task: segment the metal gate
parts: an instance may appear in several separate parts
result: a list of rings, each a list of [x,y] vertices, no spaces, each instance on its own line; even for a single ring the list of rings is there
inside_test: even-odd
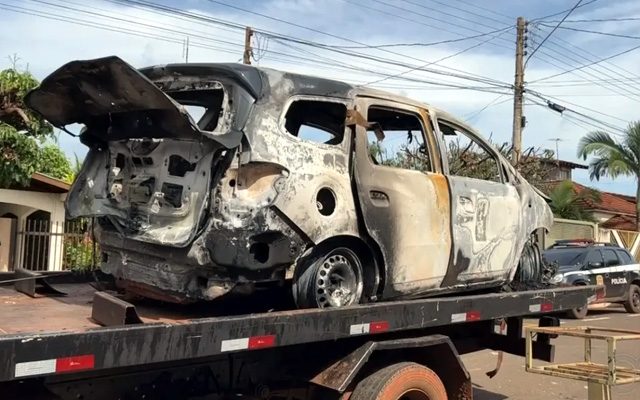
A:
[[[92,229],[93,219],[82,218],[62,222],[52,221],[45,219],[37,219],[25,220],[18,230],[13,268],[17,267],[35,271],[85,270],[94,268],[97,264],[98,246],[93,240]]]

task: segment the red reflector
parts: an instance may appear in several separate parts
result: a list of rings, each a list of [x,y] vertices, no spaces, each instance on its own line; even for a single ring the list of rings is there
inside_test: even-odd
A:
[[[389,323],[385,321],[377,321],[379,322],[374,322],[370,323],[370,328],[369,333],[374,333],[385,332],[389,330]]]
[[[553,304],[551,303],[542,303],[541,306],[541,312],[549,312],[553,310]]]
[[[466,320],[469,321],[475,321],[480,320],[480,312],[478,311],[468,311],[466,315]]]
[[[248,343],[248,349],[255,349],[266,348],[275,346],[275,342],[276,336],[274,335],[268,335],[264,336],[260,336],[250,337]]]
[[[59,373],[71,371],[76,371],[80,370],[93,369],[95,361],[94,355],[86,355],[76,356],[61,358],[56,359],[56,365],[55,372]]]

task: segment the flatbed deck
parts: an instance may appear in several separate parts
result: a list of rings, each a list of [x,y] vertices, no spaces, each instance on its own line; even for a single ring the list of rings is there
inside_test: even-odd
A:
[[[61,372],[95,371],[199,359],[235,352],[336,340],[358,336],[407,331],[554,312],[581,306],[590,298],[595,299],[600,288],[593,286],[575,287],[437,298],[369,304],[339,309],[279,311],[229,316],[214,316],[225,310],[204,305],[176,307],[151,303],[141,303],[135,307],[144,323],[104,328],[91,320],[91,300],[95,290],[87,284],[57,285],[70,294],[65,297],[51,297],[31,298],[8,287],[0,287],[0,382],[14,380],[29,376],[54,375]],[[58,372],[55,360],[64,360],[72,366]]]

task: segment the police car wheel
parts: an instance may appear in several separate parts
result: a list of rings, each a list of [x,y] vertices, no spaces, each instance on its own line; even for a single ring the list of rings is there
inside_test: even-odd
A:
[[[640,287],[634,284],[630,284],[628,298],[624,305],[627,312],[636,314],[640,313]]]
[[[586,317],[588,312],[588,307],[585,303],[585,306],[568,310],[567,313],[568,317],[572,319],[582,319]]]

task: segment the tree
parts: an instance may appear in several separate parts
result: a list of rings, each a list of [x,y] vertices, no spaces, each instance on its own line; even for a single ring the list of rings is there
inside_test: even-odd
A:
[[[614,179],[620,176],[631,176],[636,178],[636,229],[640,232],[640,186],[640,120],[629,124],[622,138],[618,141],[613,139],[608,133],[601,131],[594,131],[589,133],[580,140],[578,147],[578,156],[586,160],[588,156],[595,156],[589,164],[590,176],[591,179],[599,180],[603,176],[607,176]]]
[[[53,127],[24,104],[23,99],[27,93],[38,85],[38,81],[27,71],[18,71],[14,58],[14,67],[0,71],[0,188],[6,188],[14,185],[27,186],[33,173],[39,171],[60,179],[67,179],[71,174],[71,167],[69,162],[57,145],[52,142],[53,136]]]
[[[566,180],[561,182],[550,191],[547,196],[551,199],[550,206],[554,215],[559,218],[595,222],[593,214],[585,210],[584,203],[593,202],[600,203],[600,195],[596,190],[589,189],[579,192],[575,190],[573,182],[569,180]]]

